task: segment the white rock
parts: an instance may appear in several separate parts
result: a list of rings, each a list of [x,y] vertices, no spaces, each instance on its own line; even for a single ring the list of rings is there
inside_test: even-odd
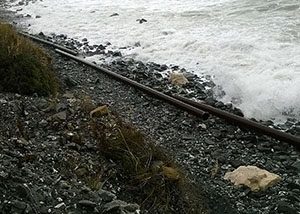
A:
[[[241,186],[243,185],[248,187],[253,191],[255,192],[262,191],[274,185],[280,181],[281,177],[277,174],[271,173],[266,170],[261,169],[255,166],[240,166],[232,172],[227,172],[224,177],[225,180],[230,180],[236,186]]]
[[[58,209],[62,207],[65,206],[65,202],[64,204],[63,202],[58,204],[53,208]]]
[[[175,72],[174,73],[170,73],[170,80],[172,84],[180,86],[187,84],[189,82],[186,77],[185,77],[183,73],[179,73]]]

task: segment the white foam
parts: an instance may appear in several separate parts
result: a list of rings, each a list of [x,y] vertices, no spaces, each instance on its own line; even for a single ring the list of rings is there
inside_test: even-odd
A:
[[[225,97],[219,98],[226,102],[233,101],[237,107],[241,108],[247,117],[254,117],[258,119],[272,119],[276,121],[283,121],[289,116],[300,119],[300,4],[298,0],[275,0],[271,1],[249,0],[152,0],[145,1],[138,0],[43,0],[25,7],[20,13],[42,16],[41,18],[28,20],[32,32],[61,33],[80,39],[87,37],[91,43],[96,44],[110,41],[115,48],[133,45],[138,41],[142,46],[127,50],[121,50],[124,55],[134,57],[140,60],[179,65],[192,70],[199,74],[212,74],[215,82],[221,86],[226,93]],[[141,25],[135,20],[142,18],[149,21]],[[114,13],[118,12],[119,16],[109,17]]]

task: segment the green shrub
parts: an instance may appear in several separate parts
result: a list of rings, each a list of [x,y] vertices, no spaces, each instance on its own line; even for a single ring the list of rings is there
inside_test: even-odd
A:
[[[51,58],[40,48],[27,39],[17,34],[10,24],[0,23],[0,91],[12,92],[29,95],[35,93],[39,95],[46,95],[55,94],[57,91],[58,85],[53,71],[51,67]]]

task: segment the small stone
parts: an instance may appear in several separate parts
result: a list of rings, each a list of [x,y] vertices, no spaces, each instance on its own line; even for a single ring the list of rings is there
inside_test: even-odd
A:
[[[90,117],[99,117],[107,115],[109,112],[108,107],[106,105],[102,105],[104,106],[101,106],[97,108],[90,112]]]
[[[277,208],[278,213],[293,214],[297,214],[298,213],[291,205],[284,201],[279,201],[277,207]]]
[[[110,202],[116,199],[117,198],[116,195],[108,191],[104,190],[100,189],[102,190],[99,190],[98,194],[102,200],[106,202]]]
[[[207,126],[204,124],[198,124],[198,127],[205,130],[207,129]]]
[[[6,173],[3,171],[0,172],[0,177],[4,179],[6,179],[8,177],[8,173]]]
[[[39,123],[39,125],[44,126],[48,124],[48,122],[44,119],[42,119]]]
[[[7,104],[8,102],[4,99],[0,99],[0,104]]]
[[[66,77],[64,80],[65,84],[70,88],[77,86],[78,83],[70,77]]]
[[[36,16],[37,19],[42,17],[39,15]]]
[[[97,50],[105,50],[106,48],[104,45],[100,44],[97,48]]]
[[[58,209],[59,209],[65,206],[66,206],[64,202],[58,204],[53,208]]]
[[[20,210],[24,210],[27,206],[27,204],[26,203],[21,201],[15,200],[16,201],[12,201],[12,205],[16,208]]]
[[[55,114],[49,118],[51,119],[49,120],[59,120],[63,121],[67,119],[67,112],[65,111],[61,111],[63,112],[60,112],[56,114]]]
[[[133,213],[140,209],[140,206],[137,204],[129,204],[125,206],[124,205],[124,209],[129,212],[133,212]]]
[[[30,190],[24,185],[20,184],[18,185],[17,185],[16,189],[19,196],[20,197],[26,199],[30,194]]]
[[[29,142],[25,139],[23,138],[19,138],[21,139],[16,140],[16,143],[23,146],[27,146],[31,143]]]
[[[274,185],[280,181],[281,177],[280,176],[273,173],[271,173],[266,170],[261,169],[255,166],[241,166],[232,172],[227,172],[224,177],[225,180],[230,180],[236,186],[241,186],[243,185],[248,187],[252,190],[250,191],[256,192],[264,190]]]
[[[147,22],[147,20],[143,18],[142,19],[138,19],[135,21],[137,21],[141,24],[145,22]]]
[[[60,187],[63,189],[70,189],[71,188],[71,184],[70,186],[66,181],[60,181]]]
[[[129,205],[125,202],[120,200],[115,200],[113,201],[108,203],[104,205],[104,212],[108,212],[112,210],[118,209],[122,209],[122,207]]]
[[[95,208],[97,204],[94,202],[87,200],[81,200],[81,202],[80,200],[78,204],[84,207],[93,208]]]
[[[67,104],[63,102],[61,102],[57,104],[56,107],[56,111],[59,112],[67,109]]]
[[[114,14],[110,15],[110,17],[119,16],[119,14],[117,13],[112,13]]]
[[[163,72],[164,71],[168,69],[168,66],[164,64],[160,66],[160,68]]]
[[[188,141],[195,140],[195,137],[191,136],[183,136],[182,139]]]
[[[300,173],[300,160],[298,160],[294,162],[291,166],[292,168],[296,170]]]
[[[66,139],[70,142],[73,142],[79,144],[83,144],[83,142],[80,135],[78,133],[74,132],[69,132],[65,133],[65,135]]]
[[[136,47],[141,47],[141,43],[139,42],[137,42],[133,45]]]
[[[114,51],[112,54],[112,56],[117,57],[121,57],[122,55],[120,51]]]

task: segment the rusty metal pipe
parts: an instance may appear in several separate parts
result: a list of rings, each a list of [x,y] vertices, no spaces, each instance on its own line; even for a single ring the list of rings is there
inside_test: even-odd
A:
[[[63,51],[73,55],[78,55],[78,52],[67,48],[63,46],[59,45],[49,41],[39,38],[38,37],[27,34],[28,33],[19,32],[19,34],[23,36],[31,39],[35,41],[39,42],[55,47],[55,48]]]
[[[218,109],[206,104],[198,102],[196,102],[187,98],[175,95],[171,96],[182,101],[200,109],[201,109],[210,113],[226,120],[239,126],[251,129],[252,130],[256,131],[274,138],[280,140],[287,142],[297,147],[300,147],[300,137],[295,136],[278,130],[274,129],[253,121],[240,116],[235,115],[231,113]]]
[[[55,51],[62,55],[89,66],[110,76],[116,79],[132,86],[148,94],[165,101],[173,105],[189,112],[204,119],[206,119],[210,116],[207,112],[203,111],[198,108],[184,102],[172,97],[160,92],[142,84],[128,78],[116,73],[104,68],[98,66],[93,63],[89,62],[88,61],[65,52],[57,49]]]
[[[256,122],[250,120],[213,107],[206,104],[201,103],[182,97],[176,95],[170,96],[157,91],[149,87],[143,85],[137,82],[123,76],[96,65],[78,57],[69,54],[59,50],[55,50],[59,53],[63,55],[85,64],[95,69],[105,73],[114,78],[118,80],[122,81],[139,89],[149,94],[166,101],[189,112],[206,119],[208,118],[208,112],[219,117],[224,119],[239,126],[244,127],[269,136],[274,138],[280,140],[287,142],[297,147],[300,147],[300,138],[296,136],[268,127]]]

